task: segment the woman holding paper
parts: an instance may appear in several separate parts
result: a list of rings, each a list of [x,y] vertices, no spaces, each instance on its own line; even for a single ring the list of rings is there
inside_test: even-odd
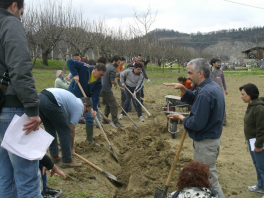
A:
[[[264,103],[259,97],[259,92],[257,86],[249,83],[239,88],[241,95],[241,99],[245,102],[243,103],[248,103],[247,111],[246,111],[244,119],[244,131],[246,139],[248,142],[250,154],[256,169],[257,175],[257,179],[258,181],[256,185],[252,186],[248,186],[248,191],[256,192],[264,194],[264,153],[263,149],[264,139]],[[251,149],[250,143],[250,139],[255,141]]]

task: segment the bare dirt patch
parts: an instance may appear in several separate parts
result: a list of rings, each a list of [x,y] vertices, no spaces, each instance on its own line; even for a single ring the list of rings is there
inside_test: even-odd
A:
[[[95,128],[95,141],[102,146],[98,147],[84,143],[85,139],[85,125],[78,125],[76,132],[75,149],[77,153],[107,172],[117,177],[118,181],[122,182],[124,187],[118,188],[102,174],[89,165],[84,163],[81,168],[71,169],[63,169],[70,177],[66,180],[56,179],[56,184],[50,185],[50,187],[60,189],[65,193],[60,197],[77,197],[70,192],[86,192],[90,196],[78,195],[80,197],[99,197],[99,195],[104,195],[109,197],[128,198],[150,198],[154,197],[155,187],[159,186],[163,188],[166,182],[169,171],[183,131],[182,127],[174,140],[167,131],[166,122],[166,118],[161,108],[165,104],[165,100],[164,96],[170,94],[179,95],[179,92],[169,87],[153,84],[147,88],[150,94],[156,102],[154,111],[150,104],[146,103],[146,108],[151,112],[152,116],[148,117],[146,113],[143,114],[146,122],[142,123],[138,121],[136,112],[129,113],[140,128],[136,130],[128,118],[120,121],[126,128],[116,130],[109,125],[103,126],[120,162],[115,161],[100,130]],[[243,119],[247,105],[241,101],[238,87],[249,82],[255,83],[258,87],[262,96],[264,95],[264,88],[262,84],[263,77],[236,77],[226,76],[229,93],[226,97],[226,106],[228,125],[223,128],[223,132],[221,140],[221,149],[217,164],[219,180],[226,196],[231,198],[236,197],[261,197],[261,194],[253,193],[247,191],[247,186],[256,184],[256,174],[245,142],[243,130]],[[169,188],[169,192],[176,190],[177,179],[179,172],[183,166],[193,160],[192,155],[192,140],[187,136]],[[120,90],[115,90],[114,93],[120,102]],[[104,106],[100,108],[103,110]]]

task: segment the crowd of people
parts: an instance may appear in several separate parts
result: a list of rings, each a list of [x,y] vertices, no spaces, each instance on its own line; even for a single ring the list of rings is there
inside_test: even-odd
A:
[[[20,18],[24,10],[24,0],[6,0],[0,2],[0,104],[1,108],[0,117],[0,142],[2,142],[6,130],[15,114],[20,116],[25,113],[29,118],[29,122],[24,125],[25,134],[29,134],[39,129],[40,122],[42,121],[45,129],[54,139],[49,147],[49,155],[45,155],[42,160],[28,160],[20,157],[0,147],[0,197],[37,198],[43,197],[50,198],[57,197],[63,192],[47,187],[45,169],[51,170],[51,176],[58,174],[65,179],[66,175],[54,164],[58,162],[60,167],[67,168],[79,167],[83,165],[71,159],[75,153],[74,148],[75,128],[83,115],[86,128],[86,142],[95,146],[100,146],[94,141],[93,134],[94,125],[110,124],[107,119],[101,119],[98,107],[101,96],[105,104],[104,117],[108,118],[110,114],[115,127],[125,127],[119,122],[131,109],[133,104],[137,112],[139,121],[143,122],[142,109],[144,94],[144,80],[151,82],[147,75],[141,54],[138,54],[134,61],[125,68],[126,58],[115,55],[109,60],[105,57],[100,57],[97,61],[83,57],[77,53],[73,54],[73,59],[67,60],[67,65],[70,72],[67,77],[61,69],[56,72],[55,88],[46,88],[38,94],[35,85],[31,70],[33,66],[30,56],[24,30]],[[187,77],[178,77],[178,83],[164,83],[165,86],[171,86],[181,91],[181,101],[192,105],[190,114],[187,118],[180,114],[169,114],[167,118],[181,120],[189,136],[193,141],[193,154],[194,162],[184,167],[178,179],[178,191],[171,193],[170,198],[197,197],[225,198],[224,193],[218,181],[216,166],[216,161],[219,154],[222,130],[227,125],[224,94],[228,93],[223,71],[219,68],[220,60],[214,57],[210,62],[203,58],[197,58],[187,63],[188,73]],[[257,173],[257,185],[249,186],[247,190],[264,194],[264,154],[263,150],[264,136],[264,102],[259,96],[258,88],[253,84],[246,84],[239,88],[242,100],[249,105],[244,118],[244,132],[247,139],[251,157]],[[111,87],[120,88],[121,100],[123,109],[118,118],[118,105]],[[57,136],[59,139],[61,151],[61,157],[59,151]]]

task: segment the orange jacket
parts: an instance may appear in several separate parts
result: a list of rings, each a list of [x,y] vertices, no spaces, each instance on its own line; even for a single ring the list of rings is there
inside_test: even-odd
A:
[[[123,71],[124,70],[123,65],[120,64],[116,69],[116,73],[119,73]],[[116,78],[120,80],[120,77],[118,77]]]
[[[191,85],[191,81],[190,80],[186,80],[186,81],[182,83],[186,88],[192,90],[193,88]],[[181,93],[180,96],[181,97],[184,95]]]

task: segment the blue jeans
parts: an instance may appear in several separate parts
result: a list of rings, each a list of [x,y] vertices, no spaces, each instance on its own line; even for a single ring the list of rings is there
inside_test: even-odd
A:
[[[38,172],[39,166],[39,160],[30,161],[15,155],[1,147],[0,148],[0,197],[3,198],[41,198],[40,185],[40,173]],[[1,145],[6,130],[11,121],[15,114],[22,116],[25,111],[23,107],[4,107],[0,115],[0,143]]]
[[[87,127],[88,126],[93,126],[94,125],[94,121],[95,121],[95,125],[98,126],[97,122],[96,122],[91,113],[91,111],[87,112],[84,116],[85,122]],[[97,117],[100,124],[101,124],[101,120],[99,111],[97,111],[96,117]]]
[[[128,112],[128,108],[131,100],[133,97],[126,89],[126,99],[124,105],[124,107],[123,107],[126,112]],[[142,116],[142,109],[141,105],[137,105],[137,109],[138,117]],[[140,102],[141,98],[141,94],[140,91],[136,93],[136,97]],[[133,94],[134,92],[134,91],[136,87],[132,87],[126,86]],[[126,115],[124,114],[126,113],[122,112],[123,115]]]
[[[251,149],[249,141],[248,140],[248,144],[251,157],[256,170],[257,175],[257,179],[258,183],[257,182],[257,187],[261,189],[264,189],[264,151],[260,152],[255,152],[251,151]]]
[[[57,136],[57,132],[60,142],[62,157],[62,162],[68,162],[72,161],[71,151],[71,147],[72,135],[70,127],[69,122],[65,114],[63,107],[58,106],[58,105],[51,102],[47,96],[41,93],[39,95],[40,100],[39,109],[39,111],[40,117],[47,132],[54,137],[54,139],[51,144],[49,148],[50,154],[51,157],[55,157],[59,155]]]

